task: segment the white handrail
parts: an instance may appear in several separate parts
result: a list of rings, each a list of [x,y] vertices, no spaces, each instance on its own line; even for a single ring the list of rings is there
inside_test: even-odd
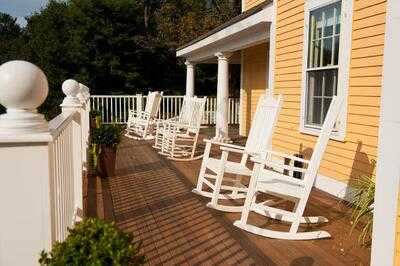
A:
[[[118,123],[123,124],[127,123],[128,119],[129,110],[134,110],[136,111],[143,110],[147,96],[139,95],[91,95],[91,102],[90,106],[92,110],[97,110],[101,112],[102,123]],[[181,105],[185,96],[181,95],[164,95],[160,104],[159,118],[164,119],[168,119],[177,116],[180,112]],[[215,115],[217,106],[215,97],[207,97],[205,108],[205,112],[202,124],[207,125],[214,125],[216,122],[216,117]],[[229,124],[239,124],[239,108],[240,98],[229,98],[228,120]]]

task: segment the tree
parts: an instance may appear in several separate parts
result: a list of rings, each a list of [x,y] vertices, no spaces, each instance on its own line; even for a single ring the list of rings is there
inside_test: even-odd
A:
[[[0,13],[0,64],[10,60],[14,58],[18,57],[18,51],[21,49],[20,44],[20,39],[22,34],[22,30],[18,24],[16,23],[16,19],[9,15],[4,13]]]
[[[126,94],[147,93],[147,89],[162,89],[167,94],[183,94],[185,85],[185,67],[182,60],[176,58],[176,48],[224,22],[239,12],[239,8],[230,0],[74,0],[50,0],[43,9],[27,18],[27,27],[21,30],[13,18],[7,15],[0,16],[0,24],[6,34],[1,34],[0,51],[1,63],[13,59],[24,59],[34,63],[44,70],[48,78],[50,87],[50,95],[42,108],[52,117],[59,112],[58,106],[62,99],[61,84],[65,79],[73,78],[90,86],[92,94],[109,94],[122,93]],[[215,77],[216,69],[200,68],[196,86],[203,92],[207,92],[206,88],[215,88]]]

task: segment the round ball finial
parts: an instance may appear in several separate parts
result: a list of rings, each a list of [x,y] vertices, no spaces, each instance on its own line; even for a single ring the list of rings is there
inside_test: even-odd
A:
[[[72,79],[67,79],[69,80],[65,80],[62,85],[62,89],[63,93],[67,96],[76,97],[77,95],[80,91],[80,84],[76,81]]]
[[[45,100],[48,94],[48,84],[47,79],[42,70],[35,65],[29,62],[16,60],[5,63],[0,66],[0,104],[1,104],[8,109],[35,109],[41,105]]]
[[[49,129],[48,124],[43,115],[39,114],[36,109],[44,102],[48,94],[48,84],[47,79],[43,71],[33,64],[25,61],[10,61],[0,66],[0,102],[8,111],[4,114],[0,115],[0,135],[29,135],[37,133],[48,133]]]
[[[63,107],[77,107],[81,106],[81,103],[78,97],[77,97],[80,92],[80,86],[78,82],[72,79],[67,79],[69,80],[64,81],[62,85],[62,90],[63,92],[66,96],[63,101],[64,102],[60,105]]]

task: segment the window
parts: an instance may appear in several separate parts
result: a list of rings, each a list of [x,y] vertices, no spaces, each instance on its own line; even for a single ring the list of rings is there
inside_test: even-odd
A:
[[[310,12],[309,33],[309,44],[307,70],[307,96],[306,117],[306,125],[315,126],[321,126],[328,110],[332,97],[337,94],[338,64],[340,33],[340,25],[341,1],[333,4],[320,8]]]
[[[305,33],[302,93],[303,95],[301,113],[302,118],[300,130],[305,133],[318,134],[323,123],[331,102],[333,96],[338,95],[343,96],[347,96],[348,79],[351,37],[351,20],[352,0],[306,0],[304,35]],[[344,140],[346,112],[342,113],[337,124],[335,134],[340,135]]]

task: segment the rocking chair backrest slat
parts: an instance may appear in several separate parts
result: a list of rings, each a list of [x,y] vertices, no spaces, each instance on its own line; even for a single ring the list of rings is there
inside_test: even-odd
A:
[[[190,122],[190,102],[193,97],[185,96],[183,100],[183,101],[179,115],[178,120],[179,123],[182,124],[189,124]]]
[[[271,141],[273,131],[277,121],[281,107],[282,103],[282,96],[280,95],[276,97],[264,95],[260,97],[254,117],[253,121],[252,121],[250,130],[245,147],[245,151],[249,153],[258,153],[263,152],[268,149]]]
[[[150,119],[151,118],[155,118],[156,117],[159,110],[159,108],[162,96],[163,93],[161,91],[161,93],[157,91],[155,92],[149,92],[147,99],[145,110],[145,113],[149,114]]]
[[[191,102],[190,107],[190,115],[191,113],[189,125],[190,129],[189,130],[194,133],[198,133],[197,132],[200,128],[201,123],[203,118],[205,105],[206,101],[206,97],[201,98],[193,97],[190,102]]]
[[[308,166],[308,170],[306,175],[304,179],[306,183],[306,187],[312,187],[318,171],[323,155],[325,151],[332,132],[334,128],[336,122],[341,110],[343,103],[343,99],[341,96],[340,98],[335,96],[332,100],[324,122],[319,136],[318,138]]]

